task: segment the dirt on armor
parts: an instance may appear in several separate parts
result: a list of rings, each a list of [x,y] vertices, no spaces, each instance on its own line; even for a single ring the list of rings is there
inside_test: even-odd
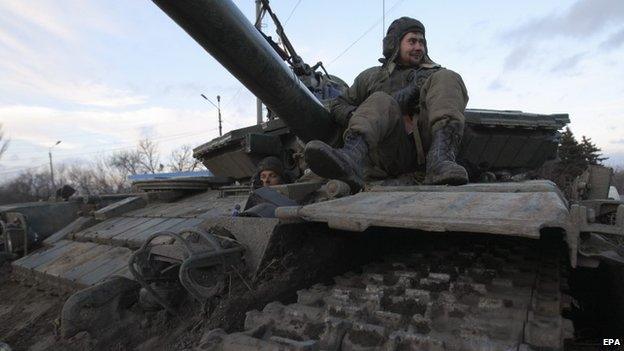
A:
[[[137,302],[127,310],[120,311],[120,322],[107,329],[98,331],[98,335],[81,332],[67,339],[61,338],[59,334],[60,312],[69,294],[53,294],[54,290],[43,286],[26,286],[10,279],[10,264],[4,264],[0,294],[6,315],[0,323],[0,340],[10,345],[13,350],[83,350],[87,349],[104,350],[176,350],[191,349],[198,344],[206,331],[218,328],[230,332],[242,331],[247,311],[263,308],[269,302],[277,300],[287,303],[296,301],[296,292],[319,282],[330,282],[332,277],[363,264],[368,258],[368,248],[351,243],[350,234],[338,239],[312,229],[315,234],[309,232],[291,233],[280,238],[271,255],[275,258],[267,263],[255,280],[249,277],[232,276],[223,295],[204,305],[183,297],[178,302],[179,316],[172,316],[162,311],[143,311]]]
[[[374,348],[393,350],[398,349],[458,350],[535,348],[562,349],[563,340],[572,336],[572,322],[561,317],[561,310],[565,308],[565,297],[559,290],[567,284],[560,274],[560,268],[567,264],[558,247],[545,246],[533,241],[514,238],[489,240],[451,240],[447,238],[434,245],[424,243],[402,246],[408,252],[382,255],[382,261],[369,263],[360,271],[337,276],[333,285],[316,285],[309,289],[299,291],[297,303],[285,305],[280,302],[271,302],[261,311],[252,311],[247,314],[245,332],[219,336],[207,348],[241,349],[246,348],[276,349],[280,347],[363,350]]]
[[[224,344],[233,349],[240,347],[303,347],[311,343],[330,348],[344,346],[349,349],[372,347],[425,348],[443,350],[474,346],[451,343],[452,335],[463,335],[461,340],[506,348],[515,339],[533,343],[557,343],[570,332],[570,322],[562,318],[560,312],[567,300],[559,289],[567,290],[564,276],[559,276],[559,269],[567,266],[565,251],[540,251],[536,241],[518,239],[487,239],[462,235],[423,235],[419,240],[394,230],[394,235],[376,232],[363,234],[356,240],[347,233],[339,238],[305,233],[279,238],[280,243],[256,280],[232,276],[222,296],[205,305],[182,298],[178,305],[180,316],[171,316],[162,310],[147,312],[135,304],[123,313],[122,323],[93,336],[83,331],[66,340],[59,337],[59,315],[67,295],[56,295],[38,286],[27,287],[9,279],[11,265],[2,266],[0,290],[0,339],[16,350],[155,350],[209,350]]]
[[[25,286],[11,279],[11,266],[9,262],[5,262],[0,268],[0,341],[4,342],[11,346],[13,350],[24,350],[30,348],[38,351],[56,340],[60,312],[67,296],[54,294],[35,286]]]
[[[229,298],[221,299],[219,304],[211,308],[185,299],[186,306],[180,307],[180,316],[169,316],[163,310],[150,312],[143,311],[137,306],[133,306],[125,315],[123,324],[128,327],[118,331],[113,325],[110,330],[102,330],[100,335],[90,335],[86,332],[81,332],[67,339],[61,338],[59,330],[61,310],[69,294],[57,294],[45,286],[27,286],[10,278],[11,266],[8,262],[1,267],[0,294],[0,341],[9,345],[14,351],[25,350],[151,350],[155,349],[170,350],[188,349],[198,343],[205,329],[222,328],[229,331],[241,330],[246,310],[261,308],[270,301],[281,298],[289,291],[287,279],[273,279],[256,287],[251,293],[241,281],[233,282]],[[290,288],[290,296],[285,301],[292,300],[295,292]]]

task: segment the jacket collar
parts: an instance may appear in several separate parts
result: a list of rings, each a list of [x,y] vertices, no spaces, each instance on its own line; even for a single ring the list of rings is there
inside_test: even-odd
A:
[[[425,58],[425,62],[421,63],[419,67],[417,68],[423,68],[428,69],[435,68],[439,68],[442,66],[432,61],[427,55]],[[389,74],[391,74],[398,66],[394,59],[392,61],[388,61],[382,66],[387,69]]]

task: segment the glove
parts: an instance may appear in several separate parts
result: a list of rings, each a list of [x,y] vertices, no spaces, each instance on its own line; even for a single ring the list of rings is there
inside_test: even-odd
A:
[[[419,97],[419,88],[417,84],[417,79],[412,79],[408,85],[402,89],[392,93],[392,96],[399,105],[402,115],[413,115],[418,105]]]
[[[252,178],[250,183],[251,187],[251,191],[263,187],[263,183],[261,179],[260,178],[260,172],[257,172]]]

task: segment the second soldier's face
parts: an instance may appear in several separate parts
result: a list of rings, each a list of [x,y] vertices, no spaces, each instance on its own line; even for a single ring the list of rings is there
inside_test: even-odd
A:
[[[279,185],[282,183],[281,178],[276,172],[269,170],[265,170],[260,173],[260,179],[262,182],[264,187],[265,186]]]
[[[403,36],[400,43],[400,48],[399,55],[400,63],[406,66],[410,66],[415,67],[419,66],[423,61],[425,54],[425,46],[426,44],[424,36],[422,33],[418,33],[410,32]]]

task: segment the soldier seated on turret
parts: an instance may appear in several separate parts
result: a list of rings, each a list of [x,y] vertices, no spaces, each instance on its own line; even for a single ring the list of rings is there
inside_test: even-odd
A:
[[[322,177],[342,180],[349,184],[353,192],[360,190],[364,184],[364,166],[370,166],[389,177],[422,170],[426,171],[425,184],[459,185],[467,183],[468,177],[466,170],[455,162],[464,128],[464,112],[468,99],[467,91],[460,75],[433,62],[428,55],[424,24],[406,16],[392,22],[383,41],[383,52],[382,65],[369,68],[357,76],[352,86],[330,103],[330,112],[337,122],[345,128],[343,148],[336,149],[318,140],[311,141],[306,145],[304,154],[306,162],[313,172]]]
[[[283,168],[283,165],[279,158],[274,156],[264,157],[259,163],[258,167],[253,179],[254,188],[260,188],[258,187],[286,184],[290,182],[290,178]]]

